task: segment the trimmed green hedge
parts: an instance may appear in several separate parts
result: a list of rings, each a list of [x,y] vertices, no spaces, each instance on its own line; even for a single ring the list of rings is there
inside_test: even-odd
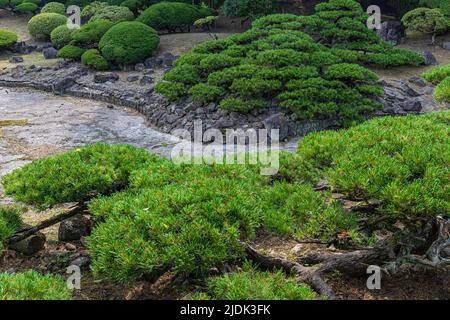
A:
[[[8,30],[2,29],[0,29],[0,49],[7,47],[9,47],[13,45],[17,42],[18,38],[16,34],[15,33]]]
[[[20,5],[16,6],[16,8],[19,12],[24,13],[30,13],[34,12],[38,10],[38,5],[34,3],[31,3],[27,2],[25,3],[21,3]]]
[[[58,50],[57,57],[60,58],[71,60],[80,60],[82,55],[86,50],[86,49],[75,46],[71,44],[69,44],[65,46]]]
[[[153,52],[157,49],[160,40],[159,36],[155,30],[142,23],[134,21],[136,22],[122,22],[115,25],[106,32],[100,41],[99,46],[101,52],[104,58],[109,61],[118,65],[130,65],[139,62],[152,55]]]
[[[51,41],[55,48],[61,48],[69,44],[72,40],[72,35],[74,31],[74,29],[69,28],[66,24],[60,26],[56,28],[51,32],[50,37]]]
[[[109,66],[108,62],[101,56],[100,52],[96,49],[88,49],[81,57],[81,62],[86,65],[91,67],[96,70],[103,71],[108,70]]]
[[[90,19],[89,21],[92,22],[98,20],[107,20],[111,21],[115,23],[123,21],[127,21],[134,20],[134,15],[128,8],[119,6],[107,6],[105,7],[100,7]]]
[[[64,4],[63,3],[55,2],[49,2],[41,9],[41,13],[57,13],[63,15],[67,14],[66,13],[66,8]]]
[[[97,47],[100,41],[103,36],[114,24],[114,23],[108,20],[101,19],[90,22],[83,25],[73,33],[72,38],[74,44],[85,47]]]
[[[14,274],[8,273],[0,273],[0,300],[71,300],[71,294],[65,282],[60,276],[46,275],[42,275],[32,270],[30,270],[23,273],[18,273]]]
[[[67,23],[67,18],[63,15],[55,13],[41,13],[31,18],[28,23],[28,30],[30,34],[34,37],[39,38],[49,38],[52,31],[57,27],[63,25]]]
[[[186,3],[176,2],[161,2],[151,6],[140,14],[137,20],[148,25],[153,28],[159,30],[164,30],[175,31],[179,29],[187,28],[193,26],[195,21],[205,16],[206,12],[201,11],[196,7]],[[206,16],[211,15],[209,12]]]

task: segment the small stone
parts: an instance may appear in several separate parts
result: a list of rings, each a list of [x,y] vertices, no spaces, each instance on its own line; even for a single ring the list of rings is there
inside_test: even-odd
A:
[[[94,82],[97,83],[115,82],[116,81],[120,78],[118,74],[114,73],[96,73],[94,76]]]
[[[29,237],[10,246],[9,248],[23,254],[28,256],[33,254],[39,251],[43,248],[46,241],[46,239],[45,235],[39,232]]]
[[[304,247],[300,244],[296,244],[291,250],[292,253],[295,254],[299,254],[303,248]]]
[[[142,63],[137,63],[139,64],[136,64],[134,69],[136,70],[134,71],[140,72],[144,70],[145,69],[145,65]]]
[[[11,58],[9,60],[10,63],[21,63],[25,60],[22,57],[18,56],[11,56]]]
[[[81,269],[88,269],[91,263],[90,259],[87,257],[81,256],[72,261],[71,264],[72,265],[78,266]]]
[[[145,85],[150,84],[153,82],[153,78],[152,77],[148,75],[144,75],[141,79],[140,82],[141,85]]]
[[[80,240],[84,236],[89,236],[91,229],[91,221],[83,215],[78,215],[62,222],[59,227],[58,234],[58,240],[62,242]]]
[[[138,81],[139,79],[139,75],[135,74],[131,74],[127,76],[127,81],[132,82]]]
[[[76,246],[74,244],[70,243],[66,243],[64,246],[66,250],[70,251],[74,251],[76,250]]]
[[[55,48],[51,47],[50,47],[42,50],[43,55],[45,59],[53,59],[57,58],[57,50]]]
[[[425,60],[424,64],[427,65],[437,65],[439,64],[437,60],[433,54],[429,51],[424,51],[423,54],[423,56]]]
[[[450,50],[450,41],[448,42],[444,42],[442,46],[444,48],[442,49],[449,50]]]

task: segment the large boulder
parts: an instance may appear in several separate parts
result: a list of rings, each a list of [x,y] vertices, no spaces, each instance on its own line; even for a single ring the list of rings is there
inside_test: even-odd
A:
[[[65,77],[59,78],[56,78],[52,83],[52,91],[56,94],[60,94],[60,95],[64,94],[67,90],[68,89],[73,86],[76,82],[74,78],[69,76]]]
[[[399,21],[387,21],[382,23],[381,27],[377,32],[382,41],[383,40],[386,41],[394,45],[399,45],[406,36],[405,28],[403,24]]]
[[[57,50],[55,48],[51,47],[50,47],[42,50],[43,55],[45,59],[53,59],[57,58]]]
[[[439,63],[433,54],[429,51],[424,51],[423,54],[424,60],[424,64],[427,65],[438,65]]]
[[[446,42],[444,42],[442,46],[444,48],[442,49],[449,50],[450,50],[450,41]]]
[[[58,234],[58,239],[60,242],[75,241],[79,240],[83,237],[90,235],[91,229],[91,220],[86,217],[82,215],[77,215],[62,222],[59,227]]]

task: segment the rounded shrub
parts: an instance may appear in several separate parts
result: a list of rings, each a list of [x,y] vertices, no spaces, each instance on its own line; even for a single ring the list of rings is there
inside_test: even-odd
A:
[[[91,18],[94,14],[96,14],[99,10],[108,6],[108,4],[104,2],[95,1],[85,6],[81,12],[81,17],[87,19]]]
[[[445,103],[450,104],[450,76],[441,81],[436,87],[434,93],[434,97],[436,101]]]
[[[32,3],[38,5],[40,5],[42,1],[40,0],[23,0],[22,3]]]
[[[423,73],[422,76],[424,79],[434,84],[438,84],[439,83],[443,80],[448,77],[450,77],[450,64],[447,65],[439,66],[430,69]]]
[[[38,5],[32,3],[25,2],[17,6],[16,7],[17,10],[22,13],[30,13],[34,12],[38,10]]]
[[[108,20],[101,19],[90,22],[83,25],[72,34],[72,39],[76,45],[84,46],[88,47],[97,46],[99,42],[103,36],[114,24],[114,23]]]
[[[3,48],[8,47],[13,45],[17,42],[18,38],[16,34],[15,33],[4,29],[0,29],[0,49]]]
[[[125,7],[126,7],[131,11],[135,13],[143,6],[143,4],[141,0],[125,0],[119,5]]]
[[[100,41],[99,46],[101,53],[108,61],[121,65],[127,65],[134,64],[145,59],[147,57],[151,55],[159,45],[160,38],[156,31],[148,26],[142,23],[134,21],[135,22],[122,22],[115,25],[107,31]]]
[[[90,22],[98,20],[108,20],[113,22],[117,22],[134,20],[134,14],[127,7],[115,6],[106,6],[108,7],[101,8],[90,18]]]
[[[195,21],[203,17],[197,8],[189,4],[176,2],[161,2],[151,6],[141,13],[137,20],[148,25],[149,26],[158,30],[165,30],[174,31],[179,28],[189,27],[193,25]]]
[[[93,69],[101,71],[107,70],[109,66],[107,61],[101,56],[100,52],[96,49],[90,49],[83,53],[81,57],[81,62],[86,65],[93,68]]]
[[[57,27],[63,25],[67,23],[67,18],[63,15],[56,13],[41,13],[31,18],[28,23],[28,30],[31,35],[36,38],[49,38],[52,31]]]
[[[53,45],[57,48],[61,48],[70,43],[72,39],[72,35],[74,31],[74,29],[70,29],[67,25],[61,25],[53,30],[50,35],[51,41]]]
[[[57,13],[63,15],[65,15],[66,11],[65,5],[63,3],[53,2],[49,2],[41,9],[41,13]]]
[[[432,35],[432,40],[434,44],[436,34],[443,34],[448,30],[449,26],[448,19],[439,9],[418,8],[408,12],[403,16],[402,21],[406,28],[410,30]]]
[[[24,0],[10,0],[10,4],[14,6],[18,6],[20,4],[24,2]]]
[[[86,50],[73,45],[71,45],[70,44],[65,46],[58,51],[57,56],[60,58],[72,60],[80,60],[82,55]]]

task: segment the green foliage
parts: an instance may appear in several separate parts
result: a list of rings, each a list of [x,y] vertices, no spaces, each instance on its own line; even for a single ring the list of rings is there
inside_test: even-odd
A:
[[[165,96],[171,101],[175,101],[179,99],[184,95],[186,94],[186,87],[184,84],[175,82],[159,82],[155,87],[155,91]]]
[[[436,86],[434,94],[434,97],[436,101],[445,103],[450,104],[450,76],[448,76]]]
[[[130,172],[152,158],[143,150],[121,145],[95,144],[59,155],[36,161],[21,168],[3,177],[2,181],[6,194],[13,196],[16,200],[44,208],[60,203],[79,201],[84,199],[91,193],[106,194],[118,187],[127,185]]]
[[[126,7],[131,11],[134,13],[137,13],[138,11],[142,6],[143,5],[141,0],[125,0],[119,5],[125,7]]]
[[[63,25],[67,23],[67,18],[63,15],[55,13],[42,13],[37,15],[36,15],[29,20],[28,25],[28,30],[31,35],[36,38],[49,38],[52,31],[57,27]]]
[[[194,25],[194,22],[201,18],[207,17],[196,7],[186,3],[176,2],[161,2],[151,6],[141,13],[137,20],[148,25],[157,30],[166,30],[173,31],[180,29],[187,28]]]
[[[406,28],[410,30],[433,35],[445,33],[449,27],[448,18],[441,13],[439,9],[417,8],[407,13],[403,16],[402,21]]]
[[[155,30],[142,23],[134,21],[135,22],[122,22],[115,25],[107,31],[100,41],[99,46],[101,52],[105,59],[111,62],[121,65],[127,65],[134,64],[143,60],[151,55],[157,49],[160,40],[159,36]]]
[[[209,102],[217,100],[222,94],[223,96],[224,91],[221,87],[208,85],[206,84],[200,83],[196,85],[195,85],[190,89],[189,94],[192,96],[193,100],[201,102]]]
[[[417,65],[423,63],[423,57],[415,52],[394,48],[390,44],[380,41],[377,35],[366,27],[365,23],[367,16],[358,3],[352,0],[331,0],[317,6],[316,15],[310,16],[299,16],[284,14],[270,15],[256,20],[251,29],[241,34],[234,35],[222,40],[215,40],[202,43],[176,61],[176,67],[164,76],[163,81],[177,84],[171,85],[165,83],[161,87],[160,93],[168,92],[171,99],[180,99],[186,94],[197,101],[218,103],[221,108],[241,112],[245,112],[274,105],[291,110],[301,119],[325,116],[337,118],[346,123],[359,119],[364,115],[382,107],[373,97],[382,93],[381,87],[376,82],[377,78],[376,74],[358,64],[373,64],[386,67],[404,65]],[[221,89],[219,94],[208,94],[205,89],[209,86]]]
[[[387,3],[390,6],[395,10],[397,18],[401,18],[405,15],[404,14],[418,7],[424,3],[422,2],[440,1],[438,0],[388,0]]]
[[[8,206],[0,205],[0,252],[3,248],[3,244],[6,239],[14,234],[21,227],[22,223],[20,215],[24,212],[23,208],[16,206]]]
[[[422,74],[422,77],[426,80],[434,84],[439,84],[441,81],[450,76],[450,64],[448,65],[434,67],[428,70]]]
[[[389,117],[371,120],[359,126],[341,132],[322,132],[307,136],[299,145],[298,154],[304,159],[322,170],[325,177],[331,184],[334,191],[347,194],[352,198],[381,200],[382,206],[378,209],[380,214],[390,215],[400,218],[415,216],[430,217],[445,212],[449,212],[448,183],[448,161],[450,157],[450,146],[448,142],[449,129],[448,124],[450,112],[428,114],[424,116],[408,116],[399,118]]]
[[[221,9],[223,13],[227,16],[232,17],[249,17],[253,19],[269,14],[273,12],[275,8],[274,7],[275,1],[271,0],[225,0],[223,5]]]
[[[38,7],[41,3],[41,0],[23,0],[22,3],[32,3],[37,5]]]
[[[80,60],[82,55],[86,50],[82,48],[69,44],[60,49],[59,51],[58,49],[57,57],[60,58],[71,60]]]
[[[243,267],[242,271],[224,275],[219,277],[212,277],[207,280],[207,293],[199,294],[199,293],[186,297],[187,299],[202,300],[207,300],[211,299],[218,300],[312,300],[318,296],[311,288],[303,284],[299,284],[294,277],[286,277],[281,270],[276,270],[272,272],[260,272],[247,261]]]
[[[46,275],[42,275],[32,270],[21,273],[14,274],[8,273],[0,273],[0,300],[71,300],[71,292],[69,291],[65,282],[60,276]]]
[[[55,48],[61,48],[67,45],[71,42],[74,29],[70,29],[66,24],[60,26],[56,28],[51,32],[50,37],[51,41]]]
[[[83,8],[81,12],[81,17],[85,19],[89,19],[93,16],[99,11],[102,10],[108,6],[109,5],[105,2],[94,1]]]
[[[75,30],[72,36],[72,40],[76,45],[84,47],[96,47],[105,33],[115,24],[109,20],[99,19],[82,25],[79,29]]]
[[[8,30],[2,29],[0,29],[0,49],[1,49],[12,46],[13,45],[17,42],[18,38],[16,34],[15,33]]]
[[[134,15],[127,7],[117,6],[105,6],[107,7],[102,7],[97,10],[96,11],[94,15],[90,18],[89,22],[92,22],[98,20],[108,20],[115,23],[123,21],[130,21],[135,19]]]
[[[3,7],[7,5],[8,3],[9,5],[9,0],[0,0],[0,7]]]
[[[100,52],[96,49],[90,49],[83,53],[81,57],[81,62],[86,65],[96,70],[103,71],[108,70],[109,66],[108,62],[101,56]]]
[[[55,2],[49,2],[41,9],[41,13],[57,13],[63,15],[67,14],[66,13],[66,9],[64,4],[63,3]]]
[[[33,3],[25,2],[27,3],[21,3],[20,5],[16,6],[16,8],[19,12],[24,13],[31,13],[37,11],[38,7],[38,5]]]

